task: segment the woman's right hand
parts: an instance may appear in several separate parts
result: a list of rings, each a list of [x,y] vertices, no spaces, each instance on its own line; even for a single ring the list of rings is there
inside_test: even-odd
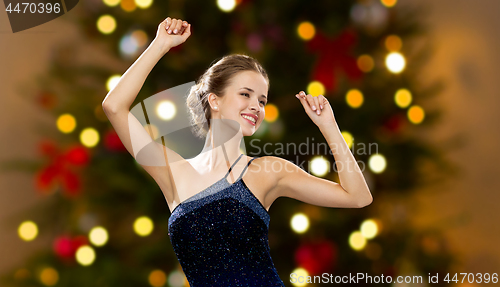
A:
[[[191,25],[187,21],[183,21],[180,19],[173,19],[168,17],[159,24],[156,37],[153,41],[157,43],[162,50],[165,53],[172,48],[181,44],[184,43],[191,34]]]

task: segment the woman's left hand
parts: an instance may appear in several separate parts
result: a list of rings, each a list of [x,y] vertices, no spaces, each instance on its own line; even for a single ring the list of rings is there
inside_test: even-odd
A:
[[[306,95],[304,91],[302,91],[298,94],[296,96],[302,104],[306,112],[313,122],[320,128],[336,123],[332,108],[330,105],[328,100],[322,95],[315,97],[309,94]]]

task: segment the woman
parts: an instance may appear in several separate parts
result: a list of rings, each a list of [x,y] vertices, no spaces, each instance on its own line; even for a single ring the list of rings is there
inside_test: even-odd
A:
[[[291,162],[275,156],[251,157],[241,154],[239,148],[243,136],[251,136],[259,127],[265,115],[265,106],[268,100],[269,80],[265,71],[255,59],[244,55],[230,55],[223,58],[209,68],[190,91],[187,102],[197,134],[206,138],[205,146],[200,154],[191,159],[183,159],[180,155],[160,144],[155,145],[159,151],[166,152],[167,163],[164,167],[143,165],[146,170],[158,183],[172,212],[169,221],[169,236],[178,259],[191,286],[284,286],[274,266],[269,253],[268,236],[269,217],[268,210],[275,199],[282,196],[296,199],[310,204],[327,207],[360,208],[372,203],[372,197],[361,171],[346,144],[335,121],[332,109],[327,99],[323,96],[313,97],[302,91],[296,95],[310,118],[319,128],[329,144],[339,168],[340,184],[310,175]],[[159,25],[156,37],[145,51],[122,77],[114,89],[110,91],[103,102],[103,109],[128,151],[135,157],[130,131],[134,125],[143,128],[130,113],[129,109],[147,76],[158,60],[172,48],[185,42],[191,34],[191,24],[181,20],[168,17]]]

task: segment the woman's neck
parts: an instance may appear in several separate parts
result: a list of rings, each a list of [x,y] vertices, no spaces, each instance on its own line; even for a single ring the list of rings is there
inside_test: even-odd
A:
[[[210,128],[207,134],[202,152],[197,156],[202,164],[206,166],[211,170],[217,169],[217,167],[230,165],[235,162],[237,158],[241,155],[240,149],[241,141],[243,138],[239,124],[235,125],[234,121],[220,120],[221,119],[214,120],[212,119]]]

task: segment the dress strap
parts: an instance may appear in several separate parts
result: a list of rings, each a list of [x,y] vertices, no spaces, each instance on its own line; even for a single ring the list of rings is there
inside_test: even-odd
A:
[[[242,177],[246,170],[253,160],[257,158],[258,157],[255,157],[251,159],[247,164],[243,170],[238,178],[235,182],[239,181]]]
[[[243,155],[244,154],[240,154],[240,155],[231,166],[228,171],[224,177],[225,178],[229,175],[231,171],[234,166],[240,159]]]

